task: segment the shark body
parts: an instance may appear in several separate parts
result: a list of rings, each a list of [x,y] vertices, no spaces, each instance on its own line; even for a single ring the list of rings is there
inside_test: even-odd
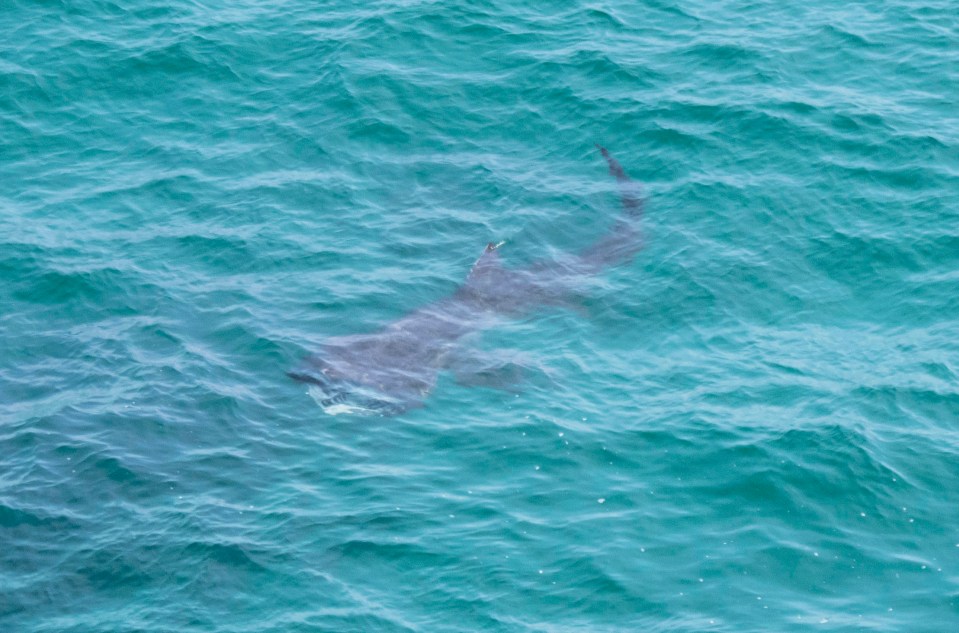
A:
[[[436,383],[439,373],[451,365],[457,343],[466,335],[489,328],[501,318],[518,316],[542,306],[565,305],[578,280],[630,260],[643,245],[638,225],[644,208],[638,185],[629,179],[619,163],[605,148],[597,146],[619,186],[622,211],[610,231],[587,248],[559,259],[537,262],[525,268],[511,269],[501,265],[497,244],[489,243],[470,271],[465,282],[452,295],[412,312],[374,332],[336,337],[327,340],[318,352],[306,358],[297,369],[287,373],[292,379],[309,384],[311,393],[328,414],[344,413],[394,415],[422,405]]]

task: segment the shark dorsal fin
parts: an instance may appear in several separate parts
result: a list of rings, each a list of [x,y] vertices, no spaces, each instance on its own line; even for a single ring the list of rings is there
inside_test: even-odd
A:
[[[467,284],[487,276],[493,271],[501,269],[501,262],[498,250],[504,243],[502,241],[498,243],[489,242],[484,251],[472,267],[466,281]]]

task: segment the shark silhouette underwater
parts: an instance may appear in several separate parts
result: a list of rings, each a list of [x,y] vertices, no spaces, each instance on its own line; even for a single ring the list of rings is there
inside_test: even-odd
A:
[[[525,268],[511,269],[501,265],[498,248],[503,244],[489,243],[470,271],[465,281],[452,295],[417,310],[371,333],[335,337],[327,340],[318,352],[306,358],[297,369],[287,373],[293,379],[310,385],[310,394],[328,414],[395,415],[422,405],[436,384],[440,372],[455,367],[457,343],[466,336],[490,327],[497,319],[522,315],[542,306],[567,305],[578,281],[611,266],[629,262],[642,245],[639,223],[644,209],[639,186],[628,177],[619,163],[605,148],[597,145],[619,187],[622,211],[608,232],[583,250],[554,260],[537,262]]]

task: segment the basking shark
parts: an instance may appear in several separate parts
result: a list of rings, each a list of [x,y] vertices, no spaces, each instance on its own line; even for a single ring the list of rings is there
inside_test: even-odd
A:
[[[422,405],[436,384],[440,371],[457,368],[457,343],[467,335],[489,328],[502,318],[521,316],[542,306],[568,306],[579,281],[608,267],[629,261],[642,246],[639,222],[644,208],[639,186],[628,177],[619,163],[605,148],[597,145],[619,187],[622,211],[608,232],[583,250],[555,259],[537,262],[525,268],[513,269],[503,266],[500,260],[499,244],[489,243],[470,271],[465,281],[452,295],[412,312],[374,332],[336,337],[327,340],[318,352],[306,358],[296,370],[287,373],[291,378],[310,385],[310,393],[328,414],[395,415]]]

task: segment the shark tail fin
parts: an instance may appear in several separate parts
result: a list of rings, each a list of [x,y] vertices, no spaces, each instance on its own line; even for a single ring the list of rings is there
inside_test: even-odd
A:
[[[642,236],[638,225],[643,213],[643,202],[640,185],[628,177],[620,164],[606,148],[597,144],[596,146],[608,164],[610,173],[616,178],[623,211],[607,234],[579,253],[578,262],[585,270],[596,271],[609,266],[628,262],[642,247]]]
[[[615,177],[619,186],[621,201],[624,211],[627,216],[637,218],[641,216],[643,211],[643,203],[641,187],[638,183],[629,178],[620,164],[609,152],[606,148],[596,143],[597,148],[608,163],[610,174]]]

